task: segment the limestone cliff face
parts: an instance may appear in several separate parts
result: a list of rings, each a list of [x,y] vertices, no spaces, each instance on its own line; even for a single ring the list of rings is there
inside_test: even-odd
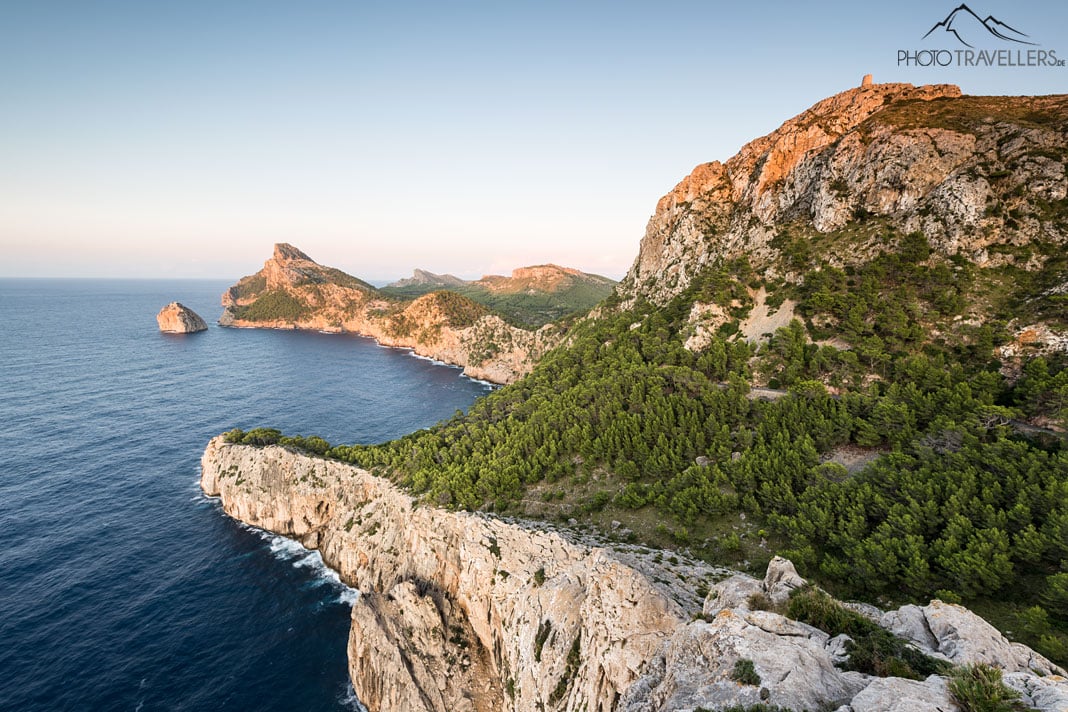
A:
[[[192,310],[178,302],[172,302],[161,309],[156,318],[159,330],[168,333],[193,333],[207,330],[207,325],[203,319]]]
[[[868,84],[825,99],[769,134],[746,145],[730,161],[702,164],[659,201],[642,241],[639,255],[618,291],[625,298],[645,297],[661,305],[683,290],[703,267],[721,258],[747,255],[756,266],[773,267],[777,252],[770,242],[786,226],[793,225],[816,234],[832,233],[857,220],[881,220],[902,231],[922,230],[939,253],[963,256],[981,266],[1010,258],[987,248],[1039,240],[1059,245],[1068,245],[1068,178],[1065,174],[1068,96],[1030,97],[965,97],[952,85]],[[877,236],[845,254],[829,254],[829,259],[840,264],[868,256],[882,247]],[[1020,266],[1034,270],[1043,266],[1038,262]]]
[[[202,489],[209,495],[220,496],[225,512],[244,522],[295,538],[317,549],[343,580],[364,592],[353,608],[349,668],[357,694],[371,710],[579,710],[609,712],[668,634],[699,611],[700,601],[666,570],[654,581],[603,549],[576,544],[551,531],[533,531],[495,519],[419,506],[389,482],[347,465],[294,454],[279,447],[258,448],[230,445],[217,438],[208,445],[202,460]]]
[[[353,608],[348,650],[350,675],[357,694],[372,712],[469,710],[678,712],[760,702],[798,709],[837,709],[841,712],[954,709],[942,677],[920,682],[841,671],[834,663],[843,659],[846,641],[769,611],[749,610],[750,595],[757,593],[779,602],[804,583],[786,560],[774,559],[763,582],[738,573],[715,584],[702,602],[694,590],[727,572],[692,562],[670,567],[653,557],[587,545],[550,531],[476,515],[420,506],[390,483],[352,466],[296,454],[279,447],[256,448],[226,444],[220,436],[210,442],[203,456],[201,486],[206,494],[220,497],[225,512],[249,524],[292,537],[320,550],[325,561],[363,593]],[[1009,643],[984,621],[963,608],[934,602],[926,607],[908,606],[886,614],[867,606],[864,611],[931,654],[956,662],[987,662],[1005,669],[1007,683],[1023,692],[1025,702],[1043,711],[1065,710],[1068,694],[1064,671],[1023,646]],[[742,684],[730,679],[734,664],[742,658],[753,661],[761,685]]]
[[[222,295],[224,313],[218,322],[223,326],[308,329],[337,332],[350,332],[372,337],[384,345],[409,348],[420,355],[463,367],[466,375],[498,383],[509,383],[528,373],[543,353],[558,344],[562,336],[557,328],[548,325],[536,331],[514,327],[467,298],[447,292],[434,292],[409,301],[387,298],[370,285],[339,270],[322,266],[291,245],[279,243],[261,271],[242,279]]]

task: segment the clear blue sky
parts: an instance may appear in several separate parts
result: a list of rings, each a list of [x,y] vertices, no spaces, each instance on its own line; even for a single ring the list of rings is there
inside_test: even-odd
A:
[[[715,2],[418,2],[297,1],[69,2],[0,0],[0,276],[166,276],[232,278],[257,270],[276,241],[290,241],[317,259],[370,279],[397,278],[417,267],[469,276],[550,261],[618,277],[630,266],[655,201],[700,162],[731,157],[740,146],[828,95],[856,85],[867,71],[878,81],[956,82],[969,94],[1068,93],[1068,69],[921,69],[896,67],[896,49],[930,47],[920,39],[956,2],[835,3]],[[1068,59],[1068,3],[976,0],[969,5],[982,15],[993,14]]]

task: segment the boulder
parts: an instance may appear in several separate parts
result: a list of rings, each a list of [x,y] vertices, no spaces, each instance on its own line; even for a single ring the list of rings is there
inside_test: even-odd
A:
[[[791,592],[804,586],[807,581],[799,576],[792,562],[776,555],[769,563],[764,581],[764,590],[771,601],[776,605],[780,605],[786,602]]]
[[[957,709],[948,691],[946,679],[938,676],[931,676],[922,682],[900,678],[874,678],[850,703],[848,709],[852,712],[942,712]]]
[[[617,709],[621,712],[647,711],[672,712],[698,708],[719,709],[735,705],[751,706],[761,703],[795,709],[822,709],[848,702],[866,683],[865,676],[836,669],[827,645],[828,636],[818,630],[767,611],[744,612],[724,608],[710,622],[695,621],[679,629],[665,644],[645,669],[645,673],[624,694]],[[742,659],[750,661],[761,682],[757,685],[745,684],[732,677],[735,664]]]
[[[707,618],[711,618],[724,609],[738,609],[749,610],[749,601],[752,596],[764,593],[763,585],[759,580],[742,573],[733,575],[711,587],[702,609],[702,615]]]
[[[1058,675],[1040,677],[1027,673],[1010,673],[1003,676],[1005,684],[1021,693],[1021,701],[1026,705],[1041,712],[1062,712],[1068,709],[1068,679]]]
[[[208,326],[204,320],[192,310],[178,302],[172,302],[161,309],[156,318],[160,331],[168,333],[193,333],[207,330]]]
[[[927,607],[908,605],[884,614],[881,624],[897,635],[908,640],[925,652],[958,664],[984,663],[996,666],[1008,672],[1034,673],[1042,676],[1054,674],[1064,676],[1065,671],[1024,645],[1008,641],[997,629],[967,608],[935,599]]]

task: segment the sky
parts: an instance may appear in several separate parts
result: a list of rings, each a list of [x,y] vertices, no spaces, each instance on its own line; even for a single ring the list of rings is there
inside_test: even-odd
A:
[[[920,38],[958,2],[833,3],[601,2],[417,2],[185,0],[181,2],[0,0],[0,276],[235,278],[258,270],[276,241],[293,243],[318,261],[370,280],[396,280],[417,267],[471,278],[548,261],[618,278],[630,267],[655,202],[699,163],[730,158],[740,147],[829,95],[857,86],[867,72],[878,82],[957,83],[968,94],[1047,94],[1068,92],[1068,68],[900,67],[896,51],[949,46],[948,37]],[[968,0],[981,17],[992,14],[1068,60],[1068,3]]]

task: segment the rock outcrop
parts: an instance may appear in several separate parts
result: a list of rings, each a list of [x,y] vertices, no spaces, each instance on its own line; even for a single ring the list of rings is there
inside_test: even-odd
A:
[[[652,710],[678,712],[700,706],[712,709],[763,702],[791,709],[835,709],[839,712],[942,712],[958,709],[950,696],[945,678],[933,674],[926,681],[873,677],[837,667],[846,657],[848,636],[832,637],[816,629],[759,607],[783,605],[792,591],[807,585],[788,560],[774,557],[763,581],[738,573],[712,586],[703,606],[703,620],[690,622],[675,632],[624,695],[618,710],[625,712]],[[958,664],[986,663],[1005,671],[1005,683],[1020,692],[1024,703],[1038,710],[1063,710],[1068,688],[1065,671],[1024,645],[1011,643],[980,617],[965,608],[935,600],[923,608],[910,605],[885,613],[865,604],[845,604],[874,619],[927,654]],[[760,684],[739,684],[731,676],[736,661],[751,660]]]
[[[1068,181],[1065,136],[1068,129],[1068,96],[1026,97],[966,97],[952,85],[870,84],[863,85],[823,100],[768,135],[748,143],[730,161],[700,164],[660,201],[650,219],[636,261],[618,289],[626,304],[641,296],[661,305],[686,288],[700,271],[721,259],[744,255],[770,278],[792,278],[777,261],[780,253],[772,241],[786,230],[813,237],[833,233],[860,222],[888,226],[904,232],[922,231],[939,254],[958,255],[982,267],[1014,261],[1013,247],[1040,241],[1065,248],[1068,243]],[[849,249],[827,252],[832,264],[866,259],[885,248],[883,233],[875,229],[849,236]],[[1020,256],[1018,266],[1031,272],[1042,268],[1045,261],[1030,254]]]
[[[455,293],[438,291],[408,301],[383,295],[371,285],[341,271],[318,264],[294,246],[282,243],[276,245],[272,256],[258,273],[243,278],[222,295],[223,313],[218,322],[223,326],[304,329],[332,332],[351,332],[371,337],[387,346],[409,348],[419,355],[462,367],[468,376],[498,383],[509,383],[529,372],[543,353],[560,342],[563,332],[550,325],[534,331],[513,326],[481,305]]]
[[[160,331],[168,333],[193,333],[207,330],[208,326],[204,320],[192,310],[178,302],[172,302],[161,309],[156,318]]]
[[[926,606],[907,605],[885,614],[880,622],[885,627],[929,654],[959,664],[972,663],[984,663],[996,666],[1008,672],[1036,672],[1042,675],[1065,674],[1058,667],[1026,646],[1008,641],[1000,632],[983,619],[962,606],[935,600]]]
[[[838,709],[842,712],[952,709],[943,677],[921,682],[873,678],[838,668],[845,641],[771,611],[750,609],[756,593],[766,601],[781,601],[804,582],[786,559],[774,559],[763,582],[738,573],[713,585],[704,601],[693,592],[720,571],[692,562],[683,574],[654,559],[587,544],[553,531],[469,513],[445,511],[419,504],[389,482],[347,464],[304,456],[277,446],[262,448],[227,444],[221,436],[210,442],[203,456],[201,486],[206,494],[220,497],[224,511],[246,523],[292,537],[318,549],[343,580],[364,592],[354,605],[348,650],[350,675],[357,694],[370,710],[462,710],[670,712],[764,702],[794,709]],[[933,602],[919,613],[908,607],[885,615],[888,624],[912,637],[918,615],[944,621],[931,636],[916,643],[960,662],[984,661],[1007,666],[1007,682],[1025,694],[1025,701],[1043,711],[1062,710],[1068,687],[1062,671],[1023,646],[992,647],[989,636],[970,649],[961,638],[981,629],[981,619],[958,607]],[[740,683],[731,677],[735,663],[749,659],[760,684]]]

